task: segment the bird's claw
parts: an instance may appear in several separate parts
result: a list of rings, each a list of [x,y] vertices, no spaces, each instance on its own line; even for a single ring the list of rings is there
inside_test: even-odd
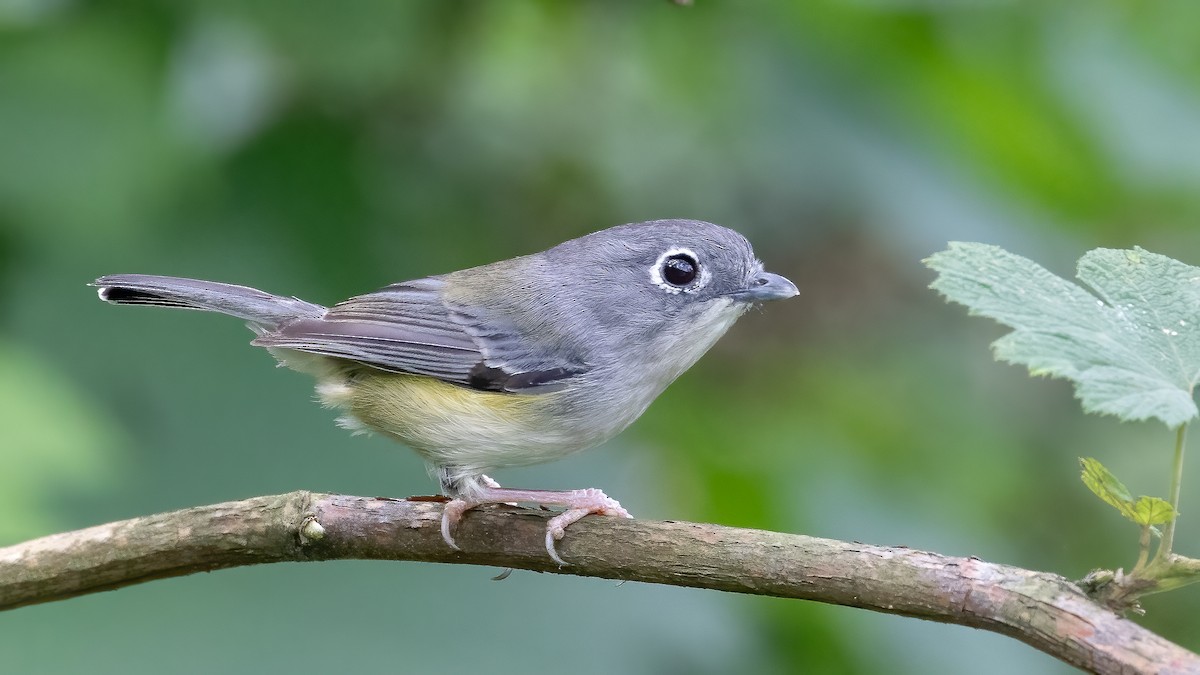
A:
[[[594,488],[561,492],[540,492],[500,488],[488,479],[492,484],[486,486],[485,494],[476,496],[476,501],[453,499],[445,504],[441,524],[441,533],[444,540],[454,550],[460,550],[452,535],[452,531],[467,510],[486,503],[511,503],[515,501],[562,506],[567,509],[548,520],[545,539],[545,548],[551,559],[561,567],[569,565],[557,552],[555,543],[564,537],[566,528],[590,514],[632,518],[631,514],[616,500],[609,497],[601,490]]]
[[[461,521],[463,513],[477,505],[460,499],[452,499],[444,505],[441,521],[441,534],[444,541],[455,551],[461,551],[461,549],[456,543],[452,534],[452,529]]]
[[[548,522],[545,542],[548,555],[561,567],[568,565],[557,553],[556,542],[564,537],[566,528],[590,514],[632,518],[631,514],[616,500],[609,497],[601,490],[593,488],[571,492],[572,498],[567,510],[552,518]]]

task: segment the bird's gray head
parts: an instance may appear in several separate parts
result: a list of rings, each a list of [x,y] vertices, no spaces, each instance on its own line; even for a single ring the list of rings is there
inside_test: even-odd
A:
[[[538,263],[542,276],[553,273],[559,280],[558,298],[570,301],[571,310],[588,315],[615,338],[624,341],[680,345],[695,343],[702,353],[753,303],[796,296],[797,288],[782,276],[765,272],[747,240],[735,231],[710,223],[691,220],[661,220],[617,226],[563,243],[540,254]]]
[[[660,220],[617,226],[566,242],[543,253],[542,263],[549,269],[555,269],[576,292],[586,289],[589,296],[609,299],[605,304],[618,311],[633,309],[627,303],[634,303],[640,311],[653,309],[668,317],[698,306],[719,302],[744,306],[755,302],[792,297],[797,293],[796,287],[784,277],[765,272],[747,240],[737,232],[708,222],[689,220]]]

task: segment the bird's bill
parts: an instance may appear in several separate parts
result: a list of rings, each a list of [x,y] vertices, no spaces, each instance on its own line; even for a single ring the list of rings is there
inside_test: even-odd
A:
[[[786,299],[798,295],[798,290],[795,284],[783,276],[767,272],[760,272],[753,277],[746,288],[729,294],[733,299],[744,302],[759,302]]]

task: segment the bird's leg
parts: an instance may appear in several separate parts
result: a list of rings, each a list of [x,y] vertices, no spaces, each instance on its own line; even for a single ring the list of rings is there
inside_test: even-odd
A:
[[[618,502],[597,488],[563,491],[532,490],[503,488],[485,475],[473,482],[469,490],[447,503],[444,508],[441,529],[444,540],[455,550],[460,550],[450,533],[467,510],[485,504],[510,503],[529,503],[550,506],[559,506],[566,509],[548,521],[545,543],[549,556],[562,567],[568,564],[556,553],[555,542],[563,538],[566,528],[589,514],[597,514],[629,518],[633,517]]]
[[[445,542],[455,550],[461,550],[456,543],[451,531],[461,519],[465,511],[488,502],[458,497],[450,500],[444,507],[441,525],[441,533]],[[480,474],[477,479],[477,485],[484,489],[503,489],[498,482],[486,475]],[[464,482],[443,485],[445,490],[459,492],[464,490]],[[517,506],[516,502],[497,502],[513,506]],[[468,488],[473,496],[476,491],[476,487]]]

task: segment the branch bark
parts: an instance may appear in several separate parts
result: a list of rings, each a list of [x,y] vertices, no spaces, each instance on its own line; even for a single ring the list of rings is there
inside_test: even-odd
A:
[[[1096,673],[1200,673],[1200,657],[1093,602],[1072,583],[1056,575],[898,547],[883,547],[803,536],[702,524],[589,517],[572,526],[558,548],[570,565],[560,569],[546,556],[543,543],[546,512],[503,507],[468,512],[455,537],[463,551],[452,551],[439,534],[441,503],[296,492],[148,516],[55,535],[0,549],[0,609],[10,609],[195,572],[271,562],[347,559],[386,559],[483,565],[693,587],[817,601],[970,626],[1012,636],[1079,668]]]

